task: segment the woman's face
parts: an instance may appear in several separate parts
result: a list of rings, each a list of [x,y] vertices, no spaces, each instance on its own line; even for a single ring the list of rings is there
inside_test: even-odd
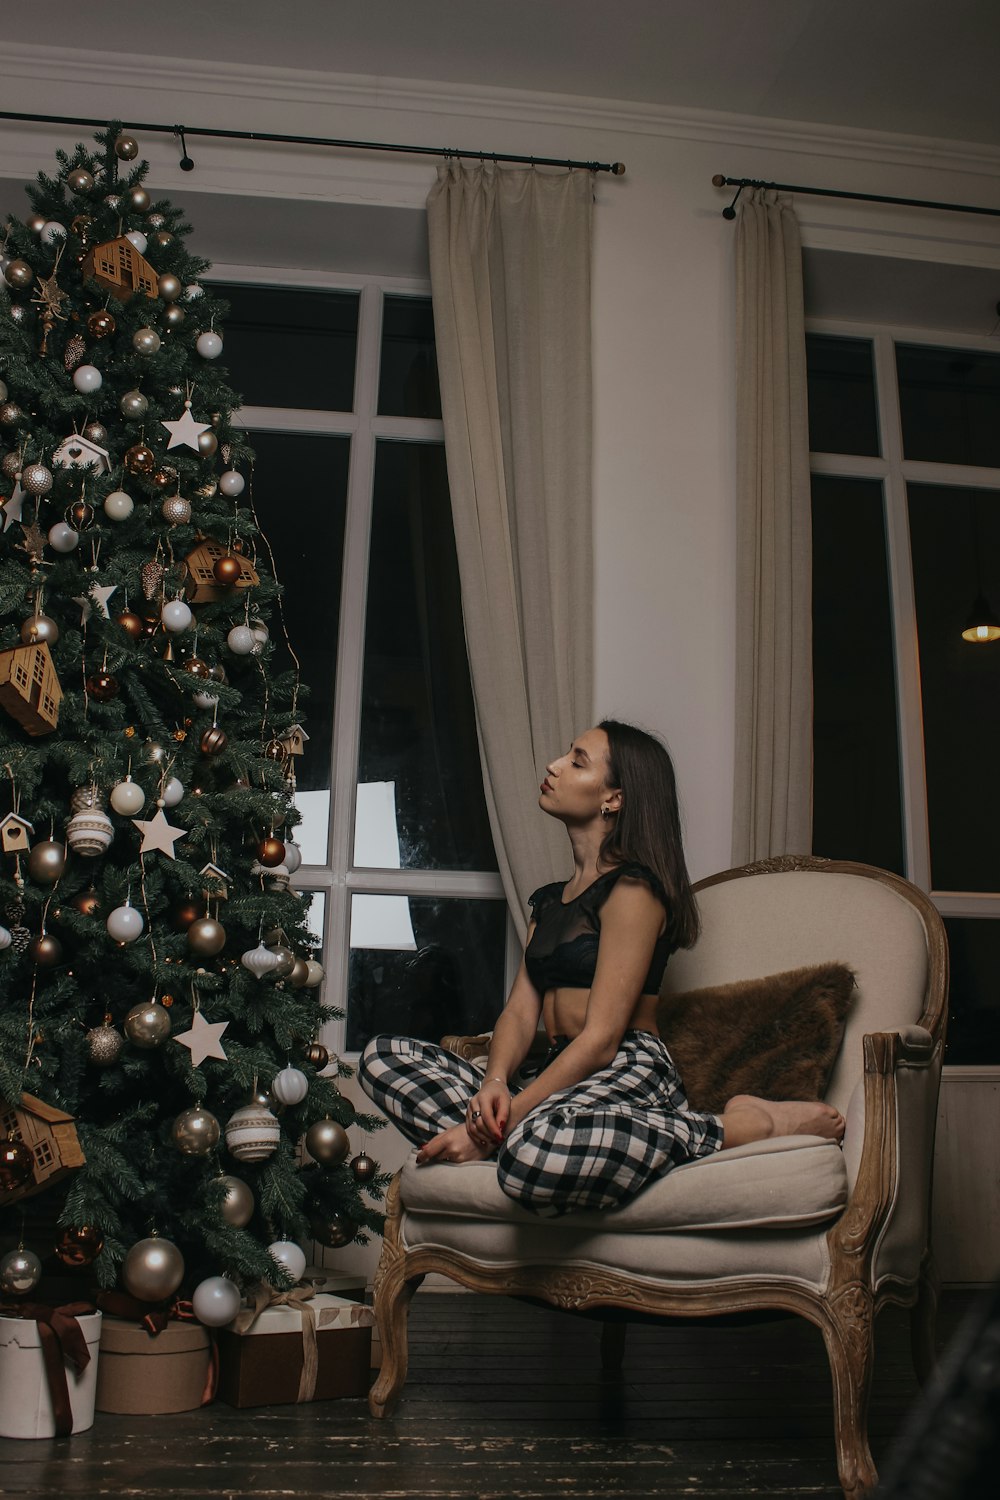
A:
[[[549,762],[540,789],[539,806],[547,813],[569,823],[584,823],[600,818],[602,805],[616,813],[621,803],[621,790],[607,787],[609,745],[606,731],[594,727],[578,736],[565,754]]]

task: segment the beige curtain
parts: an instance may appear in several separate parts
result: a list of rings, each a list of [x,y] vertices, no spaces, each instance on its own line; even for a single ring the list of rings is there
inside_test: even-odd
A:
[[[794,207],[771,191],[756,189],[742,194],[736,239],[737,287],[737,536],[736,769],[734,809],[734,862],[738,863],[811,850],[812,786],[811,538],[809,458],[801,249]]]
[[[587,171],[510,170],[453,163],[441,168],[428,202],[431,273],[446,449],[470,665],[487,801],[504,889],[521,936],[526,930],[526,896],[535,886],[569,874],[565,835],[536,808],[545,763],[590,722],[592,667],[590,256],[593,185]]]

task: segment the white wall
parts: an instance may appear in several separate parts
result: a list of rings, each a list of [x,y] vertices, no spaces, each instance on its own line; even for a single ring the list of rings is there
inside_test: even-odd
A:
[[[7,42],[0,63],[5,108],[253,129],[625,161],[626,176],[596,178],[594,289],[596,702],[600,712],[633,718],[667,737],[675,755],[685,811],[690,866],[695,879],[729,864],[733,768],[734,492],[732,225],[720,217],[729,195],[710,186],[713,172],[900,196],[995,204],[1000,151],[826,128],[488,90],[442,90],[430,85],[238,69],[210,62],[175,63],[32,49]],[[181,174],[172,140],[140,133],[152,184],[195,211],[198,191],[417,209],[434,178],[433,160],[189,139],[197,171]],[[799,197],[797,204],[806,246],[1000,269],[995,220]],[[45,167],[68,133],[59,127],[5,125],[1,174],[24,180]],[[295,265],[294,210],[280,205],[289,222],[288,265]],[[372,1149],[387,1162],[399,1148],[380,1140]]]

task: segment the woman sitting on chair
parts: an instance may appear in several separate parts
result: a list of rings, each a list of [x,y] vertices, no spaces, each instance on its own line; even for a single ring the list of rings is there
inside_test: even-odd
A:
[[[684,859],[672,761],[662,743],[637,728],[608,719],[577,738],[567,753],[549,763],[538,806],[564,824],[572,846],[574,873],[568,881],[544,885],[529,898],[532,916],[524,958],[492,1037],[485,1069],[421,1040],[376,1035],[364,1051],[358,1075],[367,1093],[418,1148],[417,1165],[496,1159],[499,1185],[516,1202],[541,1215],[621,1207],[670,1167],[772,1135],[807,1134],[841,1139],[845,1120],[823,1102],[773,1102],[746,1095],[732,1097],[721,1115],[690,1110],[678,1072],[657,1031],[656,1012],[661,979],[671,952],[694,944],[699,918]],[[538,1075],[518,1090],[510,1083],[535,1041],[540,1019],[551,1044]]]

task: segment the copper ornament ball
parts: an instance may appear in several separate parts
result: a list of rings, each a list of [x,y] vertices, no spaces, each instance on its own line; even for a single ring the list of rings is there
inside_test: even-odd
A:
[[[176,330],[185,320],[186,315],[184,309],[177,303],[173,303],[167,306],[163,315],[164,322],[168,331]]]
[[[202,658],[195,656],[190,656],[184,660],[182,665],[184,671],[197,678],[202,679],[208,679],[210,676],[210,670],[208,665]]]
[[[131,610],[125,610],[115,618],[117,623],[132,639],[137,639],[142,635],[144,628],[144,621]]]
[[[257,858],[261,864],[270,867],[274,867],[282,863],[284,856],[284,842],[272,836],[261,840],[256,847]]]
[[[34,277],[34,273],[31,267],[25,260],[18,258],[9,262],[4,275],[9,285],[16,289],[25,289],[31,285]]]
[[[89,334],[96,340],[104,339],[115,332],[117,325],[116,320],[110,311],[105,309],[92,312],[88,317],[86,326]]]
[[[176,486],[178,479],[177,470],[171,466],[165,465],[156,470],[150,477],[150,482],[156,489],[163,490]]]
[[[141,186],[136,186],[129,190],[128,197],[128,203],[131,210],[138,213],[146,212],[150,205],[150,196],[146,189]]]
[[[217,583],[225,587],[230,587],[236,584],[242,575],[242,564],[236,555],[229,553],[217,559],[213,566],[213,575]]]
[[[91,191],[96,183],[90,171],[82,167],[77,167],[70,170],[66,179],[67,185],[72,192],[81,194]]]
[[[206,755],[215,755],[221,753],[225,748],[228,742],[227,735],[219,726],[213,725],[204,731],[200,740],[200,748],[202,753]]]
[[[63,954],[62,945],[57,938],[47,932],[43,932],[33,937],[30,941],[26,950],[28,958],[40,967],[49,968],[56,966],[61,962]]]
[[[79,530],[84,530],[89,528],[94,524],[95,518],[94,508],[89,502],[77,500],[67,508],[66,517],[67,522]]]
[[[171,921],[176,931],[187,931],[194,922],[205,916],[205,905],[203,901],[190,899],[175,906],[171,914]]]
[[[83,916],[94,916],[99,908],[99,896],[92,886],[75,894],[70,900],[70,905]]]
[[[326,1248],[340,1248],[351,1242],[357,1233],[358,1225],[346,1215],[339,1211],[334,1211],[322,1221],[314,1221],[311,1226],[311,1232],[314,1239]]]
[[[18,1138],[9,1137],[0,1144],[0,1194],[12,1192],[21,1187],[31,1180],[33,1174],[34,1160],[31,1150]]]
[[[87,692],[97,701],[102,703],[109,702],[116,698],[120,691],[120,686],[116,678],[106,671],[102,670],[88,676],[86,680]]]
[[[82,1267],[91,1265],[103,1249],[104,1236],[96,1226],[86,1224],[79,1226],[67,1226],[60,1229],[54,1247],[57,1259],[64,1265],[71,1267]]]
[[[330,1061],[328,1049],[321,1043],[313,1042],[306,1048],[305,1055],[306,1059],[317,1071],[321,1071],[327,1067]]]
[[[29,852],[27,864],[30,877],[39,883],[51,884],[61,878],[66,869],[66,850],[65,845],[49,838],[36,843]]]
[[[345,1160],[350,1150],[350,1142],[346,1130],[337,1122],[329,1118],[324,1118],[313,1123],[305,1133],[305,1147],[311,1157],[318,1163],[328,1166],[336,1166]]]
[[[158,245],[163,246],[169,245],[172,241],[174,237],[170,231],[161,229],[156,232],[154,236],[154,240]]]
[[[114,143],[115,152],[119,159],[126,161],[134,160],[138,156],[139,148],[137,140],[125,131],[118,135]]]
[[[174,1144],[183,1155],[200,1156],[207,1155],[218,1143],[221,1133],[219,1122],[213,1114],[202,1106],[197,1105],[180,1113],[173,1122],[171,1136]]]
[[[152,473],[156,464],[155,456],[151,448],[143,443],[132,445],[125,453],[124,458],[125,467],[130,473],[147,475]]]

